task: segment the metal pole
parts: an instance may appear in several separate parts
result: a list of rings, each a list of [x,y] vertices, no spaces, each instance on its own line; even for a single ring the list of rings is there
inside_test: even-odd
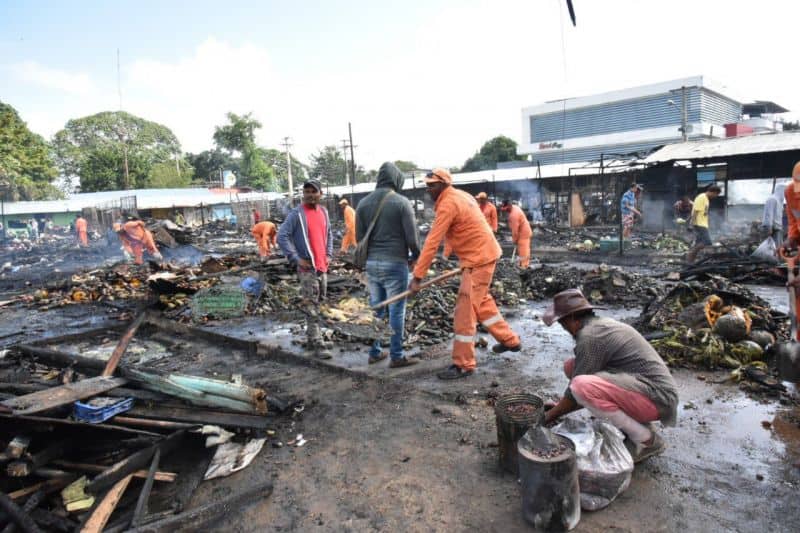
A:
[[[682,109],[681,120],[682,124],[681,128],[682,132],[682,139],[684,143],[688,140],[687,125],[688,120],[687,99],[687,88],[684,86],[682,86]]]
[[[344,161],[344,173],[345,181],[344,185],[352,185],[348,177],[347,151],[347,140],[342,140],[343,153]]]
[[[619,194],[621,190],[621,177],[618,173],[616,184],[615,198],[617,198],[618,223],[619,237],[619,255],[623,257],[624,251],[624,245],[623,228],[621,195]]]
[[[5,187],[0,190],[0,217],[2,220],[2,237],[4,244],[6,240],[6,221],[4,211]]]
[[[351,123],[348,122],[349,137],[350,145],[350,153],[351,173],[353,185],[356,183],[357,176],[356,175],[356,168],[354,158],[354,148],[353,144]]]
[[[293,207],[293,178],[292,174],[290,149],[291,145],[289,142],[289,136],[284,137],[284,146],[286,151],[287,167],[287,185],[288,189],[289,203],[290,207]]]
[[[606,222],[607,215],[606,202],[606,196],[604,170],[604,155],[602,152],[600,155],[600,170],[601,200],[602,204],[601,209],[601,217],[604,225]]]

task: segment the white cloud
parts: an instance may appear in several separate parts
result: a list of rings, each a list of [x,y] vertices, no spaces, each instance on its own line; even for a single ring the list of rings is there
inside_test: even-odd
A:
[[[45,66],[33,61],[27,61],[12,65],[12,73],[18,80],[37,85],[50,89],[54,89],[75,95],[88,95],[93,91],[94,85],[88,75],[84,73],[72,73],[62,70]]]

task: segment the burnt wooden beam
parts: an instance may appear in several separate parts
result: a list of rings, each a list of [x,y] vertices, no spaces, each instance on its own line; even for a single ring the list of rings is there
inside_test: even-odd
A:
[[[186,434],[185,430],[179,430],[158,443],[148,448],[138,451],[127,458],[112,465],[97,476],[87,485],[86,490],[91,493],[96,494],[113,485],[126,476],[140,469],[150,461],[156,449],[160,449],[162,455],[166,455],[180,444]]]
[[[67,461],[58,460],[53,462],[54,465],[71,470],[75,470],[92,473],[101,473],[108,468],[104,466],[84,463],[78,463]],[[154,478],[156,481],[167,482],[174,482],[177,477],[177,474],[173,472],[157,471]],[[147,478],[148,474],[148,471],[142,470],[138,470],[132,473],[135,478]]]
[[[140,429],[137,429],[109,424],[90,424],[64,419],[40,416],[25,416],[0,413],[0,425],[9,424],[15,428],[24,427],[30,432],[45,432],[50,431],[54,427],[71,428],[84,433],[91,432],[96,432],[108,435],[114,433],[126,433],[130,435],[154,437],[159,438],[163,438],[162,434],[152,432]]]
[[[54,459],[61,457],[72,447],[73,443],[69,440],[65,440],[51,445],[27,458],[14,461],[8,464],[6,469],[7,474],[12,477],[25,477],[31,475],[36,469],[45,465]]]
[[[160,457],[160,450],[157,449],[154,454],[147,477],[140,492],[131,522],[131,526],[135,527],[139,525],[146,514],[147,514],[149,497],[152,489],[154,478],[159,465]]]
[[[145,318],[146,314],[143,310],[130,325],[126,330],[113,351],[104,368],[100,376],[112,376],[118,365],[128,346]]]
[[[169,407],[154,405],[152,406],[135,406],[125,413],[126,416],[198,424],[251,429],[267,429],[274,424],[274,420],[263,415],[259,415],[193,408]]]
[[[11,521],[22,531],[26,533],[38,533],[41,531],[36,524],[13,500],[10,496],[4,493],[0,492],[0,507],[8,516]]]
[[[128,380],[107,376],[100,376],[58,386],[2,401],[2,405],[13,409],[14,414],[28,415],[37,413],[72,403],[77,400],[85,399],[126,384]]]
[[[25,503],[21,510],[27,515],[30,515],[36,509],[46,496],[44,492],[40,490],[31,495]],[[2,531],[2,533],[14,533],[18,529],[16,524],[12,520]]]
[[[128,530],[131,533],[161,533],[188,530],[205,530],[206,525],[216,520],[224,518],[230,511],[240,512],[242,507],[257,500],[269,497],[273,489],[272,483],[266,481],[235,493],[225,498],[181,513],[155,522],[150,523]]]
[[[72,482],[76,476],[72,476],[68,478],[60,478],[52,479],[36,483],[33,485],[8,493],[8,496],[13,500],[17,500],[23,498],[40,490],[44,491],[47,494],[60,490]]]

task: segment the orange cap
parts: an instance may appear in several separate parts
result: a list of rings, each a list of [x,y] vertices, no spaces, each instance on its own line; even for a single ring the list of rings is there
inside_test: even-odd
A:
[[[794,165],[792,175],[793,178],[796,179],[800,178],[800,161]]]
[[[484,192],[480,192],[474,197],[479,200],[484,199],[488,199],[488,197],[486,193]]]
[[[441,168],[435,168],[425,176],[425,182],[429,184],[438,182],[448,185],[452,185],[452,177],[449,172],[445,169]]]

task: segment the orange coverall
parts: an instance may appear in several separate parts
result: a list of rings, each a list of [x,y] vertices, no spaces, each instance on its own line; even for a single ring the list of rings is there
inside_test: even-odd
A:
[[[341,251],[346,252],[351,246],[355,247],[357,244],[356,233],[355,210],[350,206],[348,205],[344,207],[344,219],[346,230],[342,240]]]
[[[277,230],[274,223],[267,221],[263,221],[254,225],[251,231],[252,236],[254,237],[258,246],[259,256],[266,257],[270,255],[272,247],[277,245]]]
[[[519,261],[520,268],[528,268],[530,261],[530,255],[532,231],[530,224],[521,208],[513,204],[508,214],[508,225],[512,232],[512,239],[517,248],[517,253]]]
[[[143,264],[143,254],[144,250],[153,255],[159,253],[155,243],[151,232],[145,228],[144,222],[140,220],[134,220],[125,223],[122,227],[124,231],[120,236],[122,244],[126,251],[134,256],[135,260],[135,264]]]
[[[520,340],[501,315],[489,291],[497,261],[502,252],[474,198],[465,192],[449,186],[442,191],[435,204],[435,218],[413,273],[414,277],[420,279],[424,278],[443,238],[458,257],[462,268],[461,282],[454,312],[454,340],[452,354],[454,364],[464,370],[471,370],[476,367],[475,348],[476,320],[480,321],[496,340],[509,347],[520,345]]]
[[[75,228],[77,236],[80,246],[87,247],[89,243],[88,242],[88,238],[87,221],[82,217],[78,217],[75,222]]]
[[[491,203],[487,201],[485,204],[479,206],[487,222],[495,234],[498,229],[498,221],[497,210],[495,206]]]

